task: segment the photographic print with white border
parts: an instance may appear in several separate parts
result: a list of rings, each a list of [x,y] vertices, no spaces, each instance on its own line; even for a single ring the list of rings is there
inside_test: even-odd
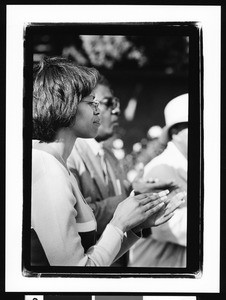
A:
[[[7,74],[6,97],[6,159],[6,199],[6,291],[33,292],[47,292],[51,291],[62,292],[112,292],[112,286],[117,287],[117,292],[138,292],[142,293],[157,292],[205,292],[219,292],[219,222],[220,206],[219,175],[220,153],[219,149],[220,133],[220,41],[220,6],[187,6],[172,6],[165,7],[161,6],[120,6],[120,10],[115,6],[96,6],[90,7],[79,5],[74,6],[22,5],[18,6],[10,5],[7,9]],[[201,25],[203,38],[203,100],[204,157],[205,167],[203,177],[204,184],[203,215],[203,262],[202,269],[195,278],[179,278],[175,276],[167,278],[163,276],[151,277],[146,276],[137,277],[129,276],[109,277],[104,274],[101,278],[95,277],[90,278],[81,276],[74,277],[70,276],[63,278],[59,276],[54,276],[46,278],[39,276],[35,278],[22,275],[22,235],[23,213],[23,134],[23,80],[24,58],[24,28],[32,23],[77,23],[142,22],[197,22]],[[10,178],[11,173],[17,180],[17,184],[12,188]],[[13,49],[17,49],[17,55],[10,54]],[[13,89],[10,83],[13,77],[15,83]],[[210,187],[215,184],[214,192]],[[214,81],[211,74],[215,74]],[[208,120],[211,113],[211,122]],[[17,152],[13,151],[16,145]],[[166,8],[167,14],[163,13]],[[11,120],[15,120],[12,125]]]

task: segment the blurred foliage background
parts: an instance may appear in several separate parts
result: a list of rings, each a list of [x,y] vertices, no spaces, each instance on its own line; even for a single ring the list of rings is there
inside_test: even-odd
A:
[[[122,139],[126,153],[130,153],[133,149],[134,144],[139,143],[145,145],[147,138],[147,133],[150,127],[157,125],[161,127],[165,125],[163,110],[168,101],[177,96],[188,91],[189,59],[189,37],[181,35],[107,35],[85,34],[81,35],[70,31],[46,31],[42,29],[40,32],[36,32],[33,36],[33,61],[37,62],[44,56],[63,56],[71,59],[81,65],[92,66],[96,67],[109,81],[116,96],[120,98],[122,111],[120,125],[116,137]]]
[[[150,70],[153,72],[161,72],[167,74],[175,74],[179,75],[186,74],[188,70],[188,61],[189,41],[187,37],[181,36],[134,36],[93,35],[77,35],[65,34],[61,36],[51,35],[36,35],[34,38],[34,61],[39,61],[45,55],[62,55],[71,59],[82,65],[93,66],[101,69],[114,70],[126,69],[145,70]]]

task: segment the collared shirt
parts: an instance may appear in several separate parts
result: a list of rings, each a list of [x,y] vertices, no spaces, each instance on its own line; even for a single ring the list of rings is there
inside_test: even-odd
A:
[[[105,177],[107,172],[108,174],[108,180],[110,175],[110,182],[108,182],[109,189],[111,190],[110,193],[110,195],[119,195],[122,193],[121,190],[121,185],[119,179],[116,178],[113,170],[109,162],[107,161],[105,161],[105,166],[103,166],[103,160],[101,164],[102,166],[103,172],[105,173]],[[103,157],[104,150],[103,149],[103,144],[102,142],[98,142],[93,138],[89,138],[91,139],[85,139],[86,142],[95,156],[98,156],[98,154]]]
[[[102,148],[102,143],[97,142],[94,138],[88,138],[90,139],[86,139],[87,144],[91,147],[90,148],[94,154],[96,157],[101,150]]]

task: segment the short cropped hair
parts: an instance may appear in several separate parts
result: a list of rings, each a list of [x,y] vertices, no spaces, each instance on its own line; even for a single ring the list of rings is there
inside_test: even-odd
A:
[[[104,86],[108,88],[109,88],[109,89],[113,95],[114,93],[114,92],[109,81],[108,80],[103,74],[100,74],[98,79],[97,86],[100,85]]]
[[[33,91],[33,138],[46,142],[53,142],[59,129],[69,127],[74,124],[78,104],[81,100],[83,98],[89,95],[95,87],[99,78],[99,72],[95,69],[77,65],[73,62],[67,59],[59,57],[46,57],[34,68]]]

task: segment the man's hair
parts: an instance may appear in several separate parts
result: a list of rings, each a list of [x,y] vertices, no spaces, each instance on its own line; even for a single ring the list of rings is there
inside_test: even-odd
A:
[[[110,88],[111,88],[110,84],[106,77],[102,74],[101,73],[98,80],[98,84],[106,86]]]
[[[55,139],[57,131],[62,128],[69,127],[74,124],[78,104],[82,98],[88,96],[95,87],[98,81],[99,73],[96,69],[77,65],[73,62],[61,57],[45,57],[38,65],[34,67],[33,92],[33,138],[46,142],[51,142]]]
[[[172,139],[172,135],[175,134],[177,134],[182,130],[186,128],[188,128],[188,122],[183,122],[175,124],[174,125],[170,127],[168,133],[170,141]]]

